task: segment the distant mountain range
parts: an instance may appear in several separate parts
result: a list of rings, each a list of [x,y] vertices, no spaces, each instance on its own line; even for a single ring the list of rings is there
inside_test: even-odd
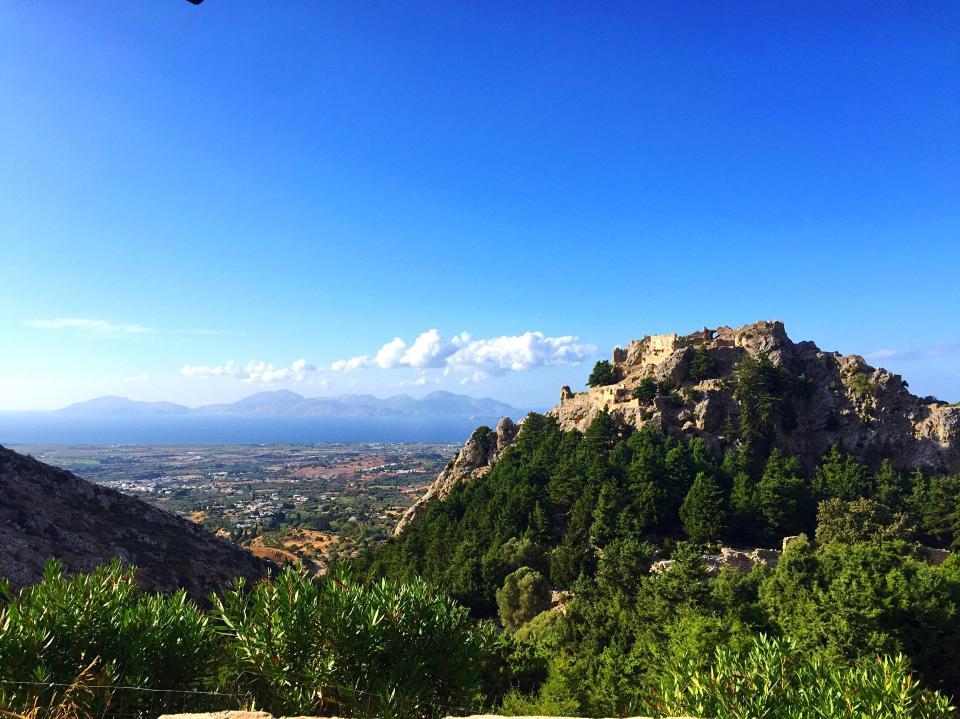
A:
[[[232,403],[207,405],[193,408],[169,402],[142,402],[119,396],[105,396],[73,404],[54,412],[55,414],[79,417],[131,417],[187,415],[200,416],[271,417],[420,417],[442,415],[479,418],[522,417],[526,412],[508,404],[488,398],[475,398],[443,391],[434,391],[418,399],[404,394],[382,399],[371,395],[345,394],[333,397],[308,398],[288,390],[259,392]]]

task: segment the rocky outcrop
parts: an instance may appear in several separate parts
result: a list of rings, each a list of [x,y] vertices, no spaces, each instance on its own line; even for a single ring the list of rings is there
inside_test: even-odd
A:
[[[195,524],[153,507],[145,502],[84,480],[68,472],[0,447],[0,578],[8,579],[14,589],[40,581],[45,560],[52,557],[61,560],[69,572],[87,571],[116,557],[139,568],[138,580],[146,589],[164,591],[185,588],[194,599],[205,600],[210,592],[225,587],[239,576],[254,579],[264,575],[270,565],[229,542],[210,533]]]
[[[495,460],[514,439],[521,423],[515,423],[508,417],[502,417],[494,431],[485,426],[477,428],[464,446],[439,475],[424,495],[403,514],[394,531],[395,535],[400,533],[410,523],[422,515],[431,502],[444,498],[458,485],[471,480],[486,473]]]
[[[775,567],[781,557],[781,552],[773,549],[759,548],[739,550],[722,546],[717,554],[707,554],[703,556],[707,572],[711,576],[717,576],[724,568],[730,568],[742,574],[748,573],[756,566]],[[668,571],[674,564],[676,560],[659,560],[651,565],[650,570],[651,574],[661,574]]]
[[[652,425],[677,438],[701,437],[718,451],[735,444],[740,408],[735,396],[735,366],[746,357],[767,356],[783,375],[782,416],[775,429],[774,445],[799,458],[809,469],[835,444],[872,466],[887,458],[900,469],[920,468],[938,472],[960,472],[960,406],[914,396],[900,376],[868,364],[863,357],[822,351],[811,341],[792,342],[780,321],[762,321],[736,328],[724,326],[683,335],[669,334],[646,336],[612,352],[618,382],[575,393],[567,386],[561,388],[559,404],[549,412],[563,430],[585,430],[601,410],[636,428]],[[475,434],[429,490],[401,519],[396,534],[422,513],[429,502],[447,495],[451,487],[483,474],[516,432],[513,427],[494,445],[492,437],[482,440]],[[634,392],[644,386],[649,388],[652,382],[655,391]],[[702,371],[705,357],[711,371]]]
[[[724,569],[729,568],[746,575],[756,566],[771,568],[775,567],[788,546],[799,540],[806,541],[806,535],[785,536],[782,541],[783,551],[766,548],[736,549],[722,546],[717,553],[703,554],[707,575],[715,577]],[[941,565],[952,553],[947,550],[921,546],[919,550],[924,561],[933,566]],[[669,571],[675,564],[675,560],[663,559],[652,563],[649,570],[651,574],[662,574]]]
[[[550,412],[564,430],[584,430],[602,410],[637,428],[651,424],[674,436],[701,436],[716,448],[727,446],[734,440],[727,431],[736,424],[740,408],[734,397],[733,369],[743,357],[764,354],[783,371],[785,385],[782,403],[789,415],[777,428],[776,445],[812,466],[834,443],[871,465],[888,458],[899,468],[919,467],[940,472],[960,471],[960,407],[911,394],[901,376],[870,366],[862,357],[821,351],[812,341],[792,342],[780,321],[763,321],[737,328],[706,329],[683,336],[672,334],[647,336],[613,352],[613,361],[620,378],[615,384],[593,388],[581,393],[562,391],[560,404]],[[691,366],[697,349],[707,354],[714,368],[711,378],[696,378]],[[660,388],[652,397],[636,399],[633,391],[646,377],[654,380]]]

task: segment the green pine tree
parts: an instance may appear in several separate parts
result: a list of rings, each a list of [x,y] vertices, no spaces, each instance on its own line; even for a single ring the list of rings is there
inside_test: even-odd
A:
[[[813,485],[815,492],[820,499],[838,498],[849,501],[862,497],[870,496],[872,492],[872,481],[867,467],[848,454],[841,451],[835,444],[828,453],[824,455],[819,466],[816,471]]]
[[[618,492],[616,487],[609,482],[602,485],[592,516],[592,523],[590,531],[590,542],[594,547],[601,548],[605,546],[613,539],[617,523],[619,509],[618,504]]]
[[[802,476],[799,462],[796,458],[784,454],[778,449],[774,449],[771,453],[762,477],[757,487],[757,505],[764,524],[764,533],[767,539],[775,541],[787,535],[794,535],[809,530],[813,525],[814,508],[812,495],[807,482]]]
[[[714,477],[704,472],[699,472],[696,477],[680,508],[680,516],[684,531],[693,542],[701,543],[718,539],[726,529],[727,514],[722,490]]]
[[[759,511],[757,500],[757,485],[745,471],[739,471],[734,476],[731,484],[730,505],[730,521],[731,527],[736,536],[746,541],[756,540]]]
[[[587,383],[590,387],[595,387],[613,384],[619,380],[620,376],[619,370],[608,360],[600,360],[595,365],[589,376]]]
[[[715,360],[705,345],[701,345],[695,349],[693,357],[690,364],[690,376],[693,380],[698,382],[705,379],[714,378],[718,376],[717,365]]]

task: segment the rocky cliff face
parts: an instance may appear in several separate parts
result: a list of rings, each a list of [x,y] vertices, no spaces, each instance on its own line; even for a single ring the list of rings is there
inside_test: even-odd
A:
[[[88,571],[114,557],[140,568],[139,580],[147,589],[165,591],[184,588],[196,599],[204,599],[210,591],[223,588],[237,577],[257,578],[265,574],[269,565],[236,546],[207,532],[199,526],[153,507],[142,501],[84,480],[68,472],[0,447],[0,577],[8,580],[15,589],[40,580],[44,562],[51,557],[61,560],[69,571]]]
[[[510,418],[504,417],[499,422],[494,432],[485,427],[478,428],[455,457],[438,476],[425,494],[403,514],[394,531],[395,535],[400,533],[410,523],[422,515],[431,502],[446,497],[457,485],[471,480],[486,473],[499,455],[514,439],[519,428]]]
[[[783,403],[790,420],[777,427],[776,445],[810,466],[834,444],[870,464],[889,458],[897,468],[919,467],[933,471],[950,472],[960,470],[960,407],[912,395],[900,376],[869,365],[862,357],[821,351],[812,341],[792,342],[779,321],[754,323],[735,329],[723,327],[682,336],[671,334],[645,337],[613,352],[613,364],[621,378],[614,384],[575,394],[564,388],[559,405],[550,412],[564,430],[585,429],[600,410],[638,428],[651,423],[672,436],[701,436],[717,448],[730,445],[729,428],[735,427],[740,408],[734,396],[733,368],[743,357],[765,354],[782,370],[786,386]],[[694,379],[691,364],[699,347],[714,363],[714,378]],[[658,391],[653,397],[637,399],[632,391],[647,377],[676,388],[670,391]]]
[[[871,465],[888,458],[899,469],[918,467],[935,472],[960,472],[960,407],[911,394],[900,376],[869,365],[863,357],[822,351],[811,341],[792,342],[780,321],[762,321],[734,329],[725,326],[681,336],[674,334],[646,336],[614,351],[612,361],[618,379],[615,383],[575,394],[568,386],[561,389],[560,403],[550,412],[563,430],[585,430],[601,410],[636,428],[652,425],[674,437],[700,436],[719,451],[734,443],[740,407],[734,395],[734,369],[744,357],[768,356],[785,380],[783,404],[789,416],[776,427],[775,445],[796,456],[810,468],[834,444]],[[455,485],[483,474],[516,433],[516,428],[500,442],[499,438],[479,439],[476,433],[423,497],[403,516],[396,533],[423,512],[428,502],[446,496]],[[708,378],[694,365],[705,357],[711,368]],[[643,386],[657,388],[636,396],[634,390]]]

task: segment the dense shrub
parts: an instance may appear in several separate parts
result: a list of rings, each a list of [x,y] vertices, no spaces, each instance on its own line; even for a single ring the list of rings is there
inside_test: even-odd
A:
[[[597,554],[594,573],[574,580],[564,613],[528,610],[509,633],[469,619],[466,610],[421,581],[359,584],[342,573],[317,578],[301,568],[287,568],[272,580],[228,591],[206,615],[181,594],[165,598],[136,591],[132,571],[116,564],[69,579],[52,563],[43,582],[9,600],[0,617],[0,679],[42,684],[14,692],[3,682],[0,706],[20,712],[60,701],[56,715],[76,719],[143,717],[189,708],[222,709],[256,706],[280,714],[303,712],[346,716],[427,717],[498,706],[505,712],[601,716],[680,712],[716,717],[949,717],[944,697],[922,689],[910,671],[916,669],[926,685],[954,694],[960,687],[954,659],[960,647],[960,564],[954,556],[938,567],[924,564],[905,543],[831,543],[816,550],[804,540],[793,542],[774,571],[758,567],[745,576],[729,570],[709,576],[698,546],[682,542],[665,544],[675,564],[661,576],[648,573],[655,546],[617,535]],[[115,684],[177,690],[151,695],[151,702],[118,704],[116,694],[91,691],[84,687]],[[536,586],[529,596],[546,602],[545,583],[535,570],[525,567],[507,576],[507,584]],[[523,537],[501,546],[512,561],[537,554],[538,543]],[[188,688],[230,692],[200,707]]]
[[[330,713],[376,717],[434,716],[449,713],[451,708],[472,705],[478,698],[482,640],[466,610],[419,580],[401,584],[384,580],[365,586],[341,574],[321,578],[310,575],[304,568],[287,567],[272,581],[263,582],[249,590],[241,586],[217,600],[216,608],[230,657],[229,668],[242,689],[251,691],[260,706],[269,707],[274,714],[315,714]]]
[[[806,541],[793,542],[759,591],[761,604],[772,625],[795,640],[806,653],[831,662],[849,663],[874,654],[905,654],[931,685],[955,695],[960,694],[960,668],[955,660],[960,651],[960,575],[955,557],[941,566],[931,566],[915,555],[912,546],[901,543],[873,544],[830,544],[817,551]]]
[[[861,372],[857,372],[851,379],[849,383],[849,387],[852,392],[857,395],[864,395],[868,394],[874,390],[876,386],[869,378],[867,375]]]
[[[59,706],[60,713],[71,719],[142,716],[192,709],[238,709],[250,704],[275,713],[334,713],[347,716],[418,717],[444,715],[479,705],[483,656],[492,646],[489,629],[478,628],[465,609],[419,580],[400,584],[386,580],[363,586],[341,573],[327,578],[311,576],[304,568],[286,568],[276,577],[249,588],[242,584],[215,600],[214,609],[205,614],[181,592],[168,596],[141,593],[134,582],[136,569],[115,563],[68,578],[59,563],[49,562],[42,582],[14,596],[7,591],[0,619],[0,709],[26,713],[38,707]]]
[[[95,569],[92,573],[67,576],[61,564],[52,560],[46,564],[43,581],[14,595],[4,588],[6,606],[0,609],[0,678],[13,682],[35,682],[39,686],[0,684],[0,706],[24,709],[36,702],[48,705],[59,684],[72,684],[83,674],[95,678],[97,685],[131,686],[158,690],[183,690],[207,688],[217,668],[221,650],[207,617],[181,591],[171,596],[145,594],[138,590],[135,581],[136,569],[115,562]],[[144,693],[138,695],[97,692],[89,696],[89,709],[108,712],[122,703],[126,712],[151,703],[152,697]],[[168,695],[169,708],[189,708],[199,700],[186,694]]]
[[[904,656],[872,658],[852,667],[837,667],[809,657],[793,641],[772,639],[762,636],[755,639],[747,651],[739,652],[726,647],[718,648],[711,662],[705,667],[700,656],[689,657],[661,683],[656,709],[665,714],[731,719],[750,717],[767,717],[771,719],[814,719],[856,717],[875,719],[949,719],[955,715],[946,697],[924,688],[911,674]]]
[[[496,595],[500,619],[506,628],[515,630],[550,607],[550,592],[548,583],[541,573],[529,567],[521,567],[506,577],[503,586]]]
[[[836,497],[819,503],[816,536],[817,544],[876,542],[911,539],[915,532],[913,525],[905,513],[894,513],[885,505],[872,499],[862,498],[850,502]]]
[[[805,468],[791,455],[741,440],[719,457],[700,439],[678,441],[649,426],[637,431],[600,412],[585,432],[561,432],[554,418],[531,414],[514,443],[485,475],[455,488],[447,499],[430,505],[423,517],[364,561],[364,572],[400,578],[420,575],[446,588],[480,616],[495,617],[497,591],[517,565],[535,566],[552,589],[572,592],[565,614],[543,614],[517,629],[513,656],[536,657],[545,676],[535,688],[488,691],[488,696],[503,696],[504,711],[559,711],[597,716],[644,714],[644,701],[661,683],[663,673],[689,655],[707,662],[719,646],[741,653],[759,632],[789,639],[823,665],[844,672],[872,657],[904,655],[927,685],[955,696],[960,690],[960,675],[952,658],[960,653],[958,573],[954,559],[939,567],[927,566],[913,546],[899,542],[914,524],[922,542],[947,547],[960,535],[960,477],[903,476],[886,463],[873,471],[836,447],[826,454],[819,468]],[[758,568],[746,576],[708,577],[701,558],[703,548],[689,546],[684,540],[779,547],[783,537],[817,530],[817,500],[821,500],[820,547],[797,541],[774,571]],[[791,392],[771,362],[759,360],[741,368],[742,399],[752,407],[748,430],[755,440],[781,433],[779,418]],[[649,568],[655,552],[676,562],[667,574],[650,575]]]

